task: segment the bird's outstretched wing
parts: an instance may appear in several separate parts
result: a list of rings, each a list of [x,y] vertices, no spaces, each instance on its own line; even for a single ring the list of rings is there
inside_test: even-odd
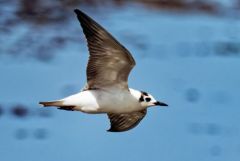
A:
[[[111,126],[109,130],[107,131],[112,132],[121,132],[129,130],[137,126],[144,117],[146,115],[147,111],[146,109],[144,110],[139,111],[135,112],[122,114],[112,114],[108,113],[108,116],[110,120]]]
[[[115,38],[96,22],[80,10],[76,9],[74,11],[77,15],[77,17],[81,25],[86,38],[87,39],[88,47],[90,55],[87,68],[87,88],[102,88],[110,86],[119,86],[119,88],[128,89],[128,76],[131,70],[135,65],[134,59],[128,50],[118,42]]]

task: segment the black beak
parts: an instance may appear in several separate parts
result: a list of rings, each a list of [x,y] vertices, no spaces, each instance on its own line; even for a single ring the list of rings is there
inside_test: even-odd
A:
[[[154,105],[159,106],[168,106],[168,105],[162,102],[157,101],[157,102],[154,103]]]

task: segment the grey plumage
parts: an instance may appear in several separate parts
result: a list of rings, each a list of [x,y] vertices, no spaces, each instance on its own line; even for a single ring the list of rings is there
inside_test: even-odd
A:
[[[108,116],[110,120],[111,126],[109,130],[107,131],[112,132],[121,132],[129,130],[137,126],[144,117],[146,115],[147,111],[146,109],[143,110],[130,113],[120,114],[108,114]]]
[[[91,89],[92,88],[103,88],[107,86],[117,85],[123,88],[128,89],[128,76],[131,70],[135,65],[135,61],[128,50],[118,42],[115,38],[96,22],[88,16],[81,11],[77,9],[74,10],[81,25],[86,38],[87,39],[89,52],[90,55],[87,68],[87,87]]]

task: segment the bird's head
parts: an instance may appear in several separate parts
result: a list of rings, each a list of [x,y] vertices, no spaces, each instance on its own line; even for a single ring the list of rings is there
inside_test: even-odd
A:
[[[134,90],[132,89],[130,89],[130,91],[134,97],[136,97],[141,105],[144,107],[157,106],[168,106],[168,105],[162,102],[158,101],[150,94],[146,92]]]
[[[156,106],[168,106],[168,105],[162,102],[158,101],[150,94],[146,92],[141,91],[141,94],[139,100],[140,104],[145,107]]]

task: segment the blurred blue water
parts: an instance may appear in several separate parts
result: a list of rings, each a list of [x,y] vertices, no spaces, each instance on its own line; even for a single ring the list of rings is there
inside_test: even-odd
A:
[[[85,83],[85,69],[88,53],[81,29],[73,13],[69,10],[72,18],[63,26],[47,25],[42,27],[30,26],[26,24],[18,25],[11,29],[15,33],[1,35],[0,71],[1,75],[0,82],[0,160],[8,161],[17,160],[32,160],[37,161],[47,160],[51,161],[78,160],[111,160],[122,161],[161,160],[168,161],[179,160],[224,161],[228,160],[238,161],[240,157],[239,124],[239,88],[240,76],[237,71],[240,67],[239,58],[240,50],[240,21],[234,18],[213,16],[201,14],[179,14],[147,9],[137,5],[133,4],[112,9],[99,9],[101,14],[96,13],[94,9],[86,8],[85,11],[111,32],[121,42],[132,52],[137,64],[131,74],[129,82],[131,87],[147,91],[159,99],[169,104],[169,108],[162,108],[155,107],[148,110],[148,114],[137,128],[124,133],[109,133],[105,131],[109,126],[109,121],[105,115],[88,115],[76,112],[69,112],[52,109],[44,109],[38,106],[39,101],[57,99],[79,91]],[[16,50],[14,47],[15,39],[17,43],[23,43]],[[26,35],[32,41],[27,41],[22,35]],[[33,47],[40,44],[44,45],[37,49]],[[58,35],[57,39],[49,39]]]

